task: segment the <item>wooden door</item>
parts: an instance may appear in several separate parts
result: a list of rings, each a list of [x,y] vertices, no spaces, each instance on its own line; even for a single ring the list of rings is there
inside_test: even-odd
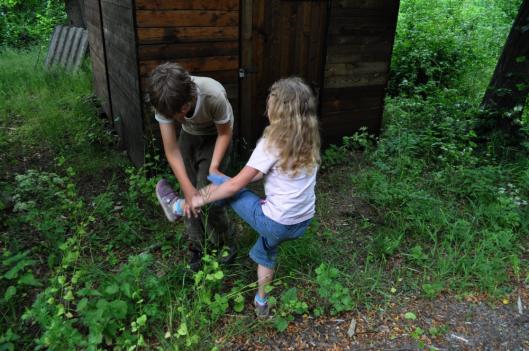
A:
[[[298,1],[288,0],[241,0],[241,68],[239,74],[241,81],[241,111],[239,121],[239,135],[243,148],[252,149],[267,123],[267,119],[264,115],[265,103],[269,88],[273,82],[281,78],[292,76],[301,76],[318,91],[322,86],[324,58],[324,41],[326,33],[328,6],[329,1],[315,0]]]

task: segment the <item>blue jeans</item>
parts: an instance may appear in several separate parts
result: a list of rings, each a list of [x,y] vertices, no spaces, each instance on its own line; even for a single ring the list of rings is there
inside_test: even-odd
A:
[[[261,199],[254,193],[247,189],[243,189],[231,198],[215,202],[219,205],[229,204],[235,212],[259,234],[258,239],[250,251],[249,255],[256,263],[271,269],[275,267],[277,255],[277,249],[280,243],[284,241],[297,239],[304,234],[311,220],[309,219],[299,223],[291,225],[285,225],[272,220],[263,213]],[[231,178],[224,176],[210,174],[207,179],[217,186]]]
[[[284,241],[296,239],[302,236],[305,232],[311,220],[309,219],[297,224],[289,225],[285,225],[272,220],[263,213],[262,208],[261,200],[258,195],[247,189],[243,189],[234,196],[225,200],[238,215],[256,231],[259,235],[257,241],[250,251],[249,255],[252,260],[261,265],[273,269],[276,263],[277,250],[280,243]]]

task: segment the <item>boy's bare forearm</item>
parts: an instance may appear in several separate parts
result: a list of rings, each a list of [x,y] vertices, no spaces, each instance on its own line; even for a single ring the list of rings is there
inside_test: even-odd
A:
[[[230,125],[223,125],[217,126],[218,134],[216,140],[211,162],[209,171],[212,173],[218,173],[220,172],[219,168],[232,140],[232,131]]]

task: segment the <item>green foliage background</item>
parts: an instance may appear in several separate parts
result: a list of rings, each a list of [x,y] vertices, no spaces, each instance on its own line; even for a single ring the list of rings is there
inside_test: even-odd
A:
[[[54,24],[65,21],[62,1],[0,0],[0,220],[0,330],[0,350],[37,349],[62,350],[80,349],[95,350],[111,346],[114,350],[155,349],[219,350],[230,336],[271,327],[283,332],[297,316],[334,314],[398,300],[407,295],[434,298],[442,294],[469,294],[485,291],[492,299],[510,294],[529,279],[526,254],[529,240],[529,142],[513,145],[504,135],[480,135],[476,127],[479,121],[479,104],[521,1],[503,0],[402,0],[382,134],[375,138],[364,129],[324,151],[317,198],[317,216],[304,238],[282,245],[277,278],[269,289],[275,317],[271,322],[256,322],[248,306],[255,291],[254,265],[245,257],[256,236],[245,225],[239,235],[240,256],[235,266],[219,266],[216,253],[205,256],[203,269],[194,275],[185,268],[186,243],[182,226],[165,223],[152,191],[158,179],[171,176],[160,155],[151,155],[142,169],[133,168],[117,148],[114,134],[98,115],[91,89],[91,71],[87,63],[77,73],[43,69],[38,45],[46,43]],[[345,194],[348,198],[336,209],[336,199]]]
[[[56,24],[60,24],[66,22],[66,17],[63,0],[0,0],[0,47],[5,46],[20,48],[25,48],[48,40]]]

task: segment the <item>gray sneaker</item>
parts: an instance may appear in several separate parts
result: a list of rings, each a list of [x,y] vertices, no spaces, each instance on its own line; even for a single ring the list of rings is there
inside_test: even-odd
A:
[[[172,188],[167,180],[163,179],[157,183],[156,188],[156,195],[159,202],[167,218],[170,222],[174,222],[182,216],[176,214],[173,209],[175,203],[180,200],[177,195]]]
[[[265,318],[269,316],[270,310],[268,302],[264,303],[266,304],[262,304],[258,303],[254,298],[255,315],[256,313],[257,318]]]

